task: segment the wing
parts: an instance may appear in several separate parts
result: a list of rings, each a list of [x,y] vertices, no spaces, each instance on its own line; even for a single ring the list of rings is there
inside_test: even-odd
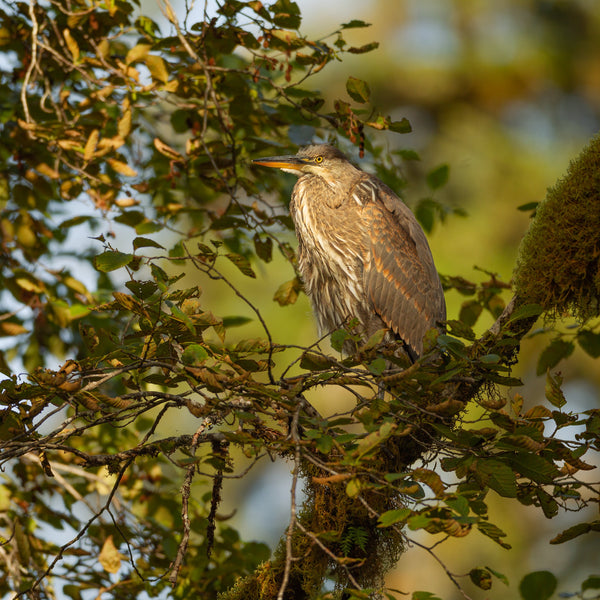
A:
[[[361,179],[353,191],[361,201],[367,234],[363,279],[365,292],[371,301],[374,310],[389,328],[395,332],[418,356],[422,353],[422,342],[424,333],[446,318],[445,301],[440,281],[426,237],[411,211],[389,188],[374,178]]]

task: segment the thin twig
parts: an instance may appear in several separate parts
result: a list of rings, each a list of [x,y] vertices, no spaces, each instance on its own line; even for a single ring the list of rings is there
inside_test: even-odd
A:
[[[282,582],[277,596],[277,600],[283,600],[285,591],[288,585],[292,562],[294,561],[293,552],[293,535],[297,522],[296,492],[298,482],[301,453],[300,441],[298,431],[298,426],[301,404],[298,404],[294,413],[290,429],[291,436],[295,443],[295,448],[294,467],[292,473],[292,481],[290,499],[290,520],[286,535],[286,555],[284,572]]]
[[[191,525],[189,517],[189,500],[191,493],[191,486],[196,470],[196,463],[192,463],[186,469],[186,473],[181,490],[182,498],[182,509],[181,513],[182,517],[183,531],[182,538],[180,542],[169,580],[172,586],[176,586],[178,575],[187,551],[191,529]],[[213,422],[207,417],[203,422],[192,437],[192,441],[190,449],[192,455],[194,455],[201,437],[205,437],[207,434],[206,430],[213,426]]]
[[[30,124],[31,120],[27,99],[27,91],[34,68],[35,69],[37,61],[38,36],[39,26],[35,14],[36,0],[30,0],[29,7],[29,15],[32,21],[32,30],[31,37],[32,41],[31,46],[31,53],[30,62],[24,77],[21,92],[21,101],[23,108],[26,122]]]

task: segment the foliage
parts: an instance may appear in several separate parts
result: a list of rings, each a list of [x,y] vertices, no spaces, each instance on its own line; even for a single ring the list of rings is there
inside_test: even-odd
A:
[[[369,107],[370,87],[355,77],[347,79],[346,94],[326,113],[325,99],[305,82],[342,55],[366,53],[377,45],[352,46],[346,40],[348,31],[367,24],[352,20],[323,40],[303,37],[299,7],[292,0],[220,2],[218,13],[177,17],[168,1],[162,5],[169,33],[126,1],[4,4],[0,13],[2,166],[0,181],[1,335],[7,340],[0,355],[0,463],[5,470],[0,491],[2,590],[42,598],[108,593],[120,598],[157,597],[316,598],[329,578],[356,599],[378,594],[385,574],[404,550],[412,532],[424,530],[437,540],[424,548],[433,555],[439,538],[463,537],[477,531],[505,548],[510,546],[487,504],[491,493],[539,508],[547,518],[597,502],[593,486],[578,475],[591,468],[585,453],[599,450],[600,414],[596,409],[578,415],[567,406],[555,366],[571,352],[573,340],[554,339],[540,356],[539,371],[547,375],[546,403],[529,407],[512,389],[521,383],[512,373],[520,341],[547,306],[502,297],[509,286],[494,274],[478,285],[458,277],[444,277],[445,287],[466,296],[457,320],[449,320],[447,334],[427,336],[425,357],[410,366],[376,335],[354,356],[331,355],[316,345],[301,349],[272,328],[243,286],[279,253],[290,266],[274,298],[280,305],[293,304],[301,292],[286,212],[266,195],[281,184],[277,173],[252,173],[248,158],[312,137],[339,139],[373,155],[379,175],[400,190],[407,182],[367,133],[410,131],[408,120],[394,121]],[[280,456],[294,464],[289,527],[271,559],[266,545],[242,540],[219,511],[224,479],[243,477],[253,464]],[[219,285],[243,301],[264,332],[249,340],[235,333],[248,317],[223,315],[218,304],[203,300],[201,287],[183,278],[196,273],[206,287]],[[324,418],[308,402],[314,388],[342,386],[356,395],[355,409]],[[475,566],[465,577],[483,590],[507,578],[490,567]],[[597,330],[589,324],[571,335],[590,356],[598,357]],[[426,228],[449,211],[429,197],[418,210]],[[557,544],[599,529],[597,520],[569,528],[552,541]],[[168,420],[183,414],[195,433],[166,436]],[[425,182],[432,193],[444,185],[450,172],[444,165],[429,172]],[[486,311],[497,320],[492,330],[478,338],[472,328]],[[332,333],[333,348],[352,335],[351,327]],[[300,480],[304,481],[306,501],[297,509]],[[396,155],[401,164],[416,157],[409,151]],[[523,596],[532,588],[530,579],[520,585]],[[461,588],[459,577],[446,568],[449,577]],[[413,598],[434,597],[419,590]]]

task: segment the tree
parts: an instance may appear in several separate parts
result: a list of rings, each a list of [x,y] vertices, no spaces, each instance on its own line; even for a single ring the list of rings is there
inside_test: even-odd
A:
[[[274,298],[281,305],[293,304],[300,295],[289,216],[268,194],[282,185],[278,174],[251,171],[248,159],[300,137],[335,139],[369,153],[385,181],[398,190],[405,186],[404,167],[416,153],[384,154],[378,132],[394,135],[411,131],[407,119],[396,121],[370,107],[368,83],[350,76],[346,95],[327,113],[324,97],[310,88],[310,77],[347,53],[363,54],[377,45],[351,46],[345,38],[364,21],[347,22],[325,39],[311,40],[302,35],[299,6],[292,2],[222,1],[216,13],[177,15],[168,1],[161,5],[169,33],[126,1],[5,5],[0,15],[2,136],[0,333],[8,340],[0,356],[0,436],[5,477],[1,489],[3,588],[23,596],[84,598],[106,592],[118,597],[312,598],[330,596],[323,586],[328,579],[348,597],[363,598],[383,593],[383,576],[403,552],[412,530],[463,538],[475,529],[506,548],[505,534],[493,521],[487,502],[491,493],[540,508],[547,517],[597,501],[597,487],[577,475],[591,468],[584,455],[598,449],[599,411],[573,412],[566,402],[555,367],[578,346],[594,358],[600,357],[598,240],[600,204],[595,183],[600,151],[595,139],[544,201],[523,244],[510,302],[503,299],[510,286],[493,273],[483,285],[446,275],[444,286],[466,295],[458,319],[449,319],[447,334],[429,333],[424,358],[412,366],[395,357],[376,335],[353,357],[338,354],[352,325],[331,334],[333,352],[299,346],[269,325],[265,312],[244,289],[244,278],[255,279],[258,265],[285,259],[287,273]],[[269,458],[285,457],[293,466],[290,524],[272,558],[266,545],[244,541],[219,513],[224,479],[244,476],[254,464]],[[519,356],[519,343],[541,315],[554,337],[538,358],[538,372],[547,374],[546,404],[525,409],[512,370]],[[249,318],[223,315],[218,305],[204,302],[198,282],[185,283],[190,272],[242,301],[262,331],[251,339],[235,333]],[[312,389],[341,385],[355,394],[356,408],[342,415],[323,416],[309,403]],[[553,574],[538,571],[520,584],[524,599],[556,586]],[[467,576],[481,590],[506,577],[495,569],[475,564]],[[182,411],[194,421],[193,434],[167,435],[165,423]],[[600,529],[597,520],[558,533],[555,544]],[[426,226],[449,208],[431,201],[420,206],[419,216]],[[424,176],[432,192],[444,186],[449,170],[443,165]],[[493,327],[481,337],[472,328],[485,310],[497,319]],[[573,329],[552,328],[552,321],[569,312],[579,317]],[[475,423],[463,417],[472,405],[479,407]],[[575,425],[585,430],[572,440],[565,433]],[[581,589],[598,589],[598,578],[589,578]],[[301,480],[307,499],[298,505]],[[444,566],[460,590],[462,581]]]

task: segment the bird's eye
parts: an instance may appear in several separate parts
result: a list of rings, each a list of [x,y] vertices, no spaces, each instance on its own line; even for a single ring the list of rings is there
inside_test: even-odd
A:
[[[314,160],[314,162],[318,164],[323,162],[323,157],[321,156],[317,156]]]

